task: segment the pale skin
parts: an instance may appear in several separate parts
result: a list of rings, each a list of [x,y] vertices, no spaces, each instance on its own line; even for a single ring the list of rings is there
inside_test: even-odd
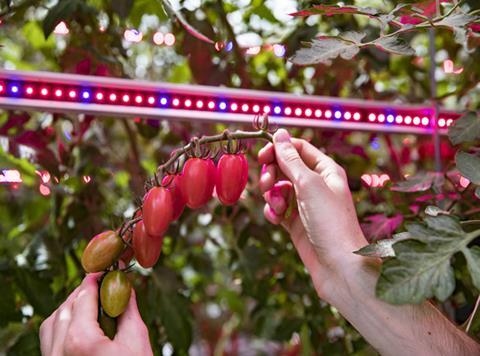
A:
[[[367,244],[358,222],[344,170],[330,158],[306,141],[299,139],[291,139],[286,130],[279,130],[274,136],[274,143],[266,145],[259,153],[259,161],[263,166],[260,182],[260,187],[266,202],[264,212],[266,219],[274,224],[280,224],[287,230],[300,257],[311,277],[318,296],[332,305],[356,328],[371,345],[383,355],[480,355],[480,345],[448,320],[432,304],[393,306],[376,298],[374,290],[381,260],[359,256],[351,253]],[[152,355],[147,330],[139,315],[134,294],[125,313],[120,317],[117,334],[113,341],[104,335],[97,323],[97,298],[96,275],[87,277],[62,305],[41,325],[40,336],[43,355]]]

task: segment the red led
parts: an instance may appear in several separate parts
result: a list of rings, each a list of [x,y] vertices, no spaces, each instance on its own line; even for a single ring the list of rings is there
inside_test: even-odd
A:
[[[29,86],[30,87],[25,88],[27,89],[25,90],[27,95],[32,95],[33,93],[33,88]],[[0,91],[1,93],[1,89]]]
[[[113,102],[116,101],[117,97],[118,96],[114,93],[111,93],[109,96],[109,100]]]
[[[61,89],[56,89],[55,91],[55,95],[56,97],[60,97],[64,94],[63,93]]]
[[[447,124],[446,123],[445,119],[441,118],[438,120],[438,123],[439,127],[443,127]]]
[[[181,103],[180,102],[178,98],[174,98],[172,101],[172,105],[175,106],[177,106]]]
[[[315,112],[315,117],[316,117],[318,118],[322,116],[322,111],[320,109],[316,109]]]
[[[44,96],[48,95],[48,89],[46,88],[42,88],[40,92],[42,96]]]
[[[378,120],[381,124],[382,123],[385,121],[385,115],[383,114],[379,114],[378,116]]]
[[[370,122],[374,122],[376,119],[376,115],[374,113],[370,113],[368,117],[368,119]]]
[[[197,100],[196,105],[196,107],[200,109],[203,108],[204,104],[203,100]]]
[[[232,111],[236,111],[238,109],[238,105],[236,103],[232,103],[230,108],[231,108]]]
[[[122,98],[123,102],[128,103],[130,100],[130,98],[128,94],[124,94]]]
[[[263,112],[268,114],[269,112],[270,114],[271,108],[269,105],[265,105],[263,108]]]
[[[344,113],[344,117],[346,120],[350,120],[352,116],[350,112],[348,111]]]
[[[4,88],[4,85],[2,84],[0,84],[0,93],[3,92]]]
[[[356,112],[355,112],[353,116],[353,117],[355,121],[359,121],[361,117],[360,113]]]
[[[401,115],[397,115],[395,119],[395,121],[397,124],[401,124],[403,121],[403,117]]]
[[[185,107],[191,107],[192,103],[192,101],[190,99],[186,99],[184,103]]]
[[[417,116],[415,116],[413,120],[413,124],[415,125],[419,125],[420,123],[420,118]]]
[[[100,92],[96,93],[96,98],[99,102],[100,101],[104,99],[104,94]]]
[[[143,97],[141,95],[137,95],[135,98],[135,101],[137,104],[141,104],[143,101]]]
[[[412,118],[410,116],[406,116],[404,122],[406,123],[404,124],[410,125],[412,121]]]
[[[296,108],[295,111],[295,115],[297,116],[301,116],[302,114],[302,109],[300,108]]]
[[[151,96],[149,97],[148,98],[148,103],[152,105],[155,103],[155,97]]]
[[[422,124],[423,126],[427,126],[429,124],[429,120],[428,117],[423,117],[422,120]]]
[[[254,105],[253,107],[253,111],[256,113],[257,113],[261,110],[260,109],[259,105]]]
[[[286,115],[290,115],[292,113],[292,109],[290,107],[286,107],[284,110],[284,112]]]
[[[325,111],[325,117],[328,119],[332,117],[332,112],[330,110],[326,110],[328,111]]]
[[[453,122],[453,119],[448,119],[446,123],[448,125],[446,126],[450,126]]]
[[[247,104],[243,104],[242,106],[242,110],[243,112],[247,112],[249,109],[249,105]]]
[[[75,90],[70,90],[69,93],[69,97],[73,99],[75,98],[77,94]]]
[[[312,114],[312,110],[309,108],[308,107],[305,111],[305,115],[308,117],[310,117]]]
[[[213,101],[209,101],[208,104],[208,108],[210,109],[214,109],[215,105],[215,102]]]

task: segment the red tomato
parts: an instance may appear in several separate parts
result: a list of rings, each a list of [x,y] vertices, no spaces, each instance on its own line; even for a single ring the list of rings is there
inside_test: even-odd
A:
[[[241,194],[245,188],[248,180],[248,162],[244,154],[224,154],[220,159],[217,166],[216,183],[216,192],[218,197],[222,204],[227,205],[234,205],[239,199]]]
[[[172,220],[177,220],[182,213],[185,207],[186,203],[180,188],[180,175],[168,175],[163,178],[162,184],[166,185],[167,189],[171,191],[173,202],[173,216]]]
[[[172,220],[173,216],[173,201],[171,192],[167,189],[163,187],[153,187],[147,194],[144,200],[142,214],[146,231],[149,235],[156,236],[161,236],[164,234]]]
[[[183,168],[183,171],[180,182],[181,190],[186,202],[187,206],[193,209],[199,208],[208,202],[212,196],[213,190],[215,186],[215,180],[216,172],[215,165],[211,159],[193,158],[188,159]]]
[[[133,234],[133,248],[135,257],[138,262],[142,267],[147,268],[152,267],[157,261],[160,255],[163,242],[163,236],[159,235],[157,236],[152,236],[147,233],[142,219],[135,226]]]

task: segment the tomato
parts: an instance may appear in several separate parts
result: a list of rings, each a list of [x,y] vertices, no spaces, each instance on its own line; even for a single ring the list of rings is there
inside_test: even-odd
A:
[[[142,212],[145,229],[149,235],[156,236],[162,236],[167,229],[173,218],[173,204],[172,193],[167,189],[163,187],[153,187],[147,194],[144,200],[143,205]]]
[[[220,159],[217,166],[216,177],[216,192],[218,197],[222,204],[227,205],[234,205],[239,199],[241,194],[245,188],[248,180],[248,162],[244,154],[224,154]]]
[[[129,246],[127,246],[124,250],[119,259],[125,263],[125,265],[128,265],[133,257],[134,253],[133,249]]]
[[[131,293],[131,284],[126,275],[126,273],[119,270],[115,270],[107,273],[102,281],[100,289],[100,299],[101,305],[106,314],[111,317],[114,318],[122,314],[125,310],[129,301]]]
[[[186,202],[187,206],[193,209],[199,208],[207,203],[212,196],[213,190],[215,186],[215,165],[211,159],[194,158],[190,158],[185,163],[180,181],[181,190]]]
[[[180,175],[168,175],[163,178],[162,182],[167,188],[167,189],[171,191],[173,202],[173,216],[172,220],[177,220],[182,213],[185,207],[186,203],[180,188]]]
[[[116,319],[114,318],[109,317],[101,307],[100,310],[98,320],[99,325],[102,330],[106,336],[113,340],[117,330],[117,326]]]
[[[147,233],[145,229],[143,221],[139,221],[135,226],[133,236],[133,246],[135,258],[142,267],[147,268],[152,267],[157,261],[160,255],[163,242],[163,236],[152,236]]]
[[[91,239],[84,251],[82,257],[82,265],[86,272],[92,273],[93,272],[99,272],[104,270],[111,266],[119,257],[123,252],[125,245],[123,241],[117,233],[113,231],[106,231],[97,235]]]

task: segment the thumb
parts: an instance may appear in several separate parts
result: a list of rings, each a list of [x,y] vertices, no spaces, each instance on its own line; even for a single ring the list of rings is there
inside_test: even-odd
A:
[[[287,131],[283,129],[279,129],[274,135],[273,139],[276,159],[281,170],[289,179],[293,184],[297,183],[300,177],[310,171],[309,169],[303,161],[293,144]]]
[[[124,313],[118,318],[117,333],[115,338],[126,338],[130,340],[134,340],[138,338],[142,339],[146,333],[148,338],[148,332],[139,312],[136,299],[136,294],[134,289],[132,287],[129,303]]]

